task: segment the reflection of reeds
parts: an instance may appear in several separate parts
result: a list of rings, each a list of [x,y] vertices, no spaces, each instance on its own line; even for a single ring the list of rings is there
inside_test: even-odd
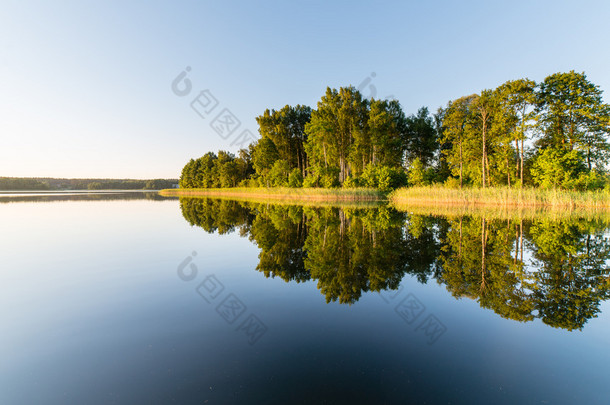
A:
[[[583,192],[562,190],[546,190],[531,188],[518,189],[505,187],[491,188],[474,188],[454,189],[441,186],[429,186],[427,187],[409,187],[396,190],[390,195],[390,199],[396,204],[423,205],[463,205],[504,207],[508,208],[521,207],[536,207],[569,209],[580,208],[606,210],[610,210],[610,191],[587,191]]]
[[[199,189],[169,189],[160,191],[160,195],[175,196],[183,196],[187,197],[196,196],[222,197],[233,199],[243,199],[248,200],[255,199],[261,201],[276,201],[308,202],[312,201],[321,202],[346,202],[369,201],[380,201],[385,200],[385,195],[376,189],[366,188],[344,189],[306,188],[281,188],[221,188]]]
[[[186,198],[199,199],[225,200],[258,205],[263,204],[277,206],[291,206],[314,207],[326,207],[349,208],[375,208],[384,204],[384,201],[366,200],[332,200],[312,199],[306,200],[288,199],[268,198],[253,196],[243,196],[239,197],[234,195],[221,195],[211,194],[209,195],[180,195],[180,199]]]
[[[491,219],[531,220],[536,219],[561,220],[568,219],[582,219],[599,221],[610,224],[610,211],[602,209],[569,208],[551,207],[502,207],[486,205],[478,205],[470,204],[466,205],[452,204],[440,204],[436,205],[428,204],[421,204],[401,203],[391,202],[389,205],[399,211],[406,212],[417,215],[425,216],[444,217],[450,219],[464,217],[483,217]]]

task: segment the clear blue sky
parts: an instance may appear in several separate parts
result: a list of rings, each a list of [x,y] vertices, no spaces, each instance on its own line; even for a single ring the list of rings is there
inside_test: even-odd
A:
[[[255,118],[267,108],[280,108],[287,104],[315,105],[328,86],[360,85],[370,74],[379,99],[392,95],[409,115],[424,105],[434,110],[452,99],[496,86],[510,79],[526,77],[539,81],[551,73],[570,70],[583,71],[606,92],[610,91],[610,55],[608,51],[610,11],[609,2],[522,1],[487,1],[365,2],[345,1],[276,2],[220,1],[211,2],[149,1],[3,1],[0,17],[0,176],[152,178],[177,178],[185,162],[210,150],[237,151],[238,145],[231,146],[238,132],[224,141],[209,125],[220,109],[227,108],[242,122],[237,132],[247,129],[257,134]],[[189,104],[203,90],[208,88],[220,103],[205,119],[196,114]],[[192,93],[180,98],[172,92],[171,82],[189,65]]]

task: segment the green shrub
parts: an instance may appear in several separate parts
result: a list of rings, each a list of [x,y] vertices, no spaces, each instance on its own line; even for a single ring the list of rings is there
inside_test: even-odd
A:
[[[444,185],[445,187],[455,189],[460,188],[460,180],[457,178],[452,177],[448,177],[444,183]]]
[[[331,188],[340,186],[339,179],[339,170],[336,168],[327,168],[319,167],[313,166],[315,167],[311,167],[308,174],[304,180],[303,185],[305,187],[318,187]]]
[[[309,188],[318,187],[319,185],[319,175],[316,173],[310,173],[304,178],[303,183],[303,187]]]
[[[428,184],[426,177],[426,171],[424,168],[424,166],[419,158],[415,158],[411,164],[409,169],[407,173],[409,185],[414,186],[422,186]]]
[[[578,187],[581,174],[586,171],[586,168],[582,154],[575,150],[570,151],[566,151],[553,148],[547,148],[542,150],[534,159],[531,172],[534,183],[542,188],[561,188],[568,189]]]
[[[341,184],[339,184],[338,176],[333,173],[326,172],[321,176],[320,183],[324,188],[332,188],[337,187]]]
[[[604,189],[607,184],[607,180],[605,176],[595,171],[591,171],[587,173],[580,173],[579,177],[568,182],[567,184],[568,188],[577,190],[582,191],[587,191]]]
[[[344,188],[356,188],[361,187],[361,181],[359,177],[349,176],[348,177],[344,182],[343,185]]]
[[[288,180],[288,186],[292,188],[299,188],[303,186],[303,177],[300,169],[296,168],[294,168],[290,173]]]
[[[407,178],[405,172],[400,169],[387,166],[367,165],[359,179],[359,186],[363,186],[367,187],[376,188],[383,191],[387,191],[407,185]]]
[[[269,172],[268,176],[270,184],[274,187],[284,187],[288,185],[289,165],[285,160],[277,160],[274,164]]]

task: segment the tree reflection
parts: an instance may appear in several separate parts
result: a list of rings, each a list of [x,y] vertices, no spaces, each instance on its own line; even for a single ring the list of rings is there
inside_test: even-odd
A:
[[[520,233],[515,231],[515,226],[510,221],[490,220],[483,218],[467,218],[461,217],[450,221],[449,230],[441,242],[442,252],[439,260],[442,270],[439,279],[454,296],[477,299],[481,306],[493,310],[503,317],[521,321],[534,320],[532,304],[528,297],[527,284],[523,282],[523,259],[517,259],[518,255]]]
[[[423,283],[433,278],[457,298],[470,298],[504,318],[525,322],[539,318],[548,325],[569,330],[582,329],[586,322],[599,312],[600,303],[609,298],[610,285],[607,262],[610,255],[610,241],[606,235],[607,222],[579,219],[499,219],[486,216],[461,216],[447,217],[406,214],[387,207],[364,208],[310,207],[239,202],[224,200],[181,198],[180,203],[183,215],[190,224],[201,227],[208,232],[228,233],[237,230],[260,248],[257,270],[267,277],[278,277],[287,282],[315,280],[326,301],[353,304],[365,293],[397,289],[406,273]]]
[[[537,219],[530,228],[533,255],[536,267],[540,269],[531,275],[531,285],[534,292],[534,298],[540,317],[546,324],[571,330],[576,328],[581,329],[587,321],[598,313],[600,302],[609,298],[608,260],[610,249],[610,242],[603,227],[592,221],[566,222],[555,222]]]
[[[304,267],[305,252],[303,248],[307,235],[307,222],[303,208],[295,206],[261,206],[250,230],[250,240],[256,243],[261,250],[259,257],[260,261],[256,268],[267,277],[279,277],[287,282],[291,281],[302,282],[310,279],[310,274]]]
[[[326,302],[335,301],[351,304],[357,301],[364,292],[397,289],[406,269],[407,253],[401,225],[402,215],[386,208],[363,210],[342,210],[334,208],[318,210],[311,218],[309,233],[304,246],[307,256],[304,263],[312,278],[318,280],[318,288],[326,296]]]

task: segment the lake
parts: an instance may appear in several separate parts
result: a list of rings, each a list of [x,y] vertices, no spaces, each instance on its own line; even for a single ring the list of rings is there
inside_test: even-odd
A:
[[[609,220],[606,216],[486,212],[398,211],[385,205],[303,206],[196,198],[166,198],[153,193],[24,193],[0,195],[2,269],[0,273],[1,362],[0,367],[0,404],[389,404],[402,403],[453,404],[606,404],[610,395],[606,372],[610,371],[610,331]]]

